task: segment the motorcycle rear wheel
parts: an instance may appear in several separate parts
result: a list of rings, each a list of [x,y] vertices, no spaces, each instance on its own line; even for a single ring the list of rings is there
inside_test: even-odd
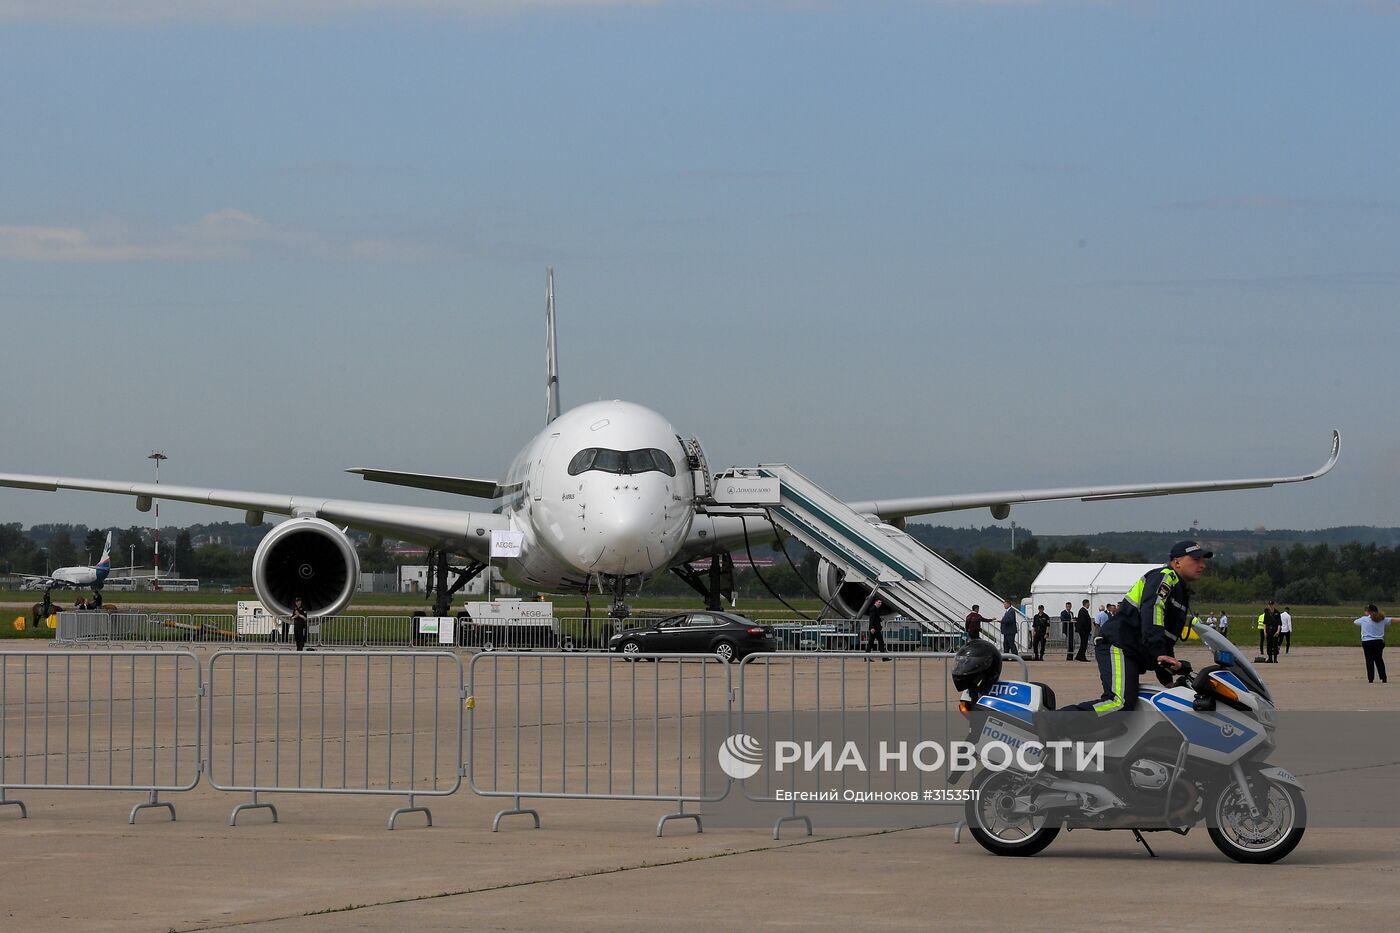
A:
[[[1012,799],[1030,780],[1024,775],[1009,771],[983,771],[973,783],[972,790],[977,791],[976,798],[966,802],[965,817],[971,835],[983,848],[996,855],[1010,857],[1030,857],[1045,849],[1060,832],[1058,824],[1051,825],[1046,815],[1027,816],[1010,814],[1008,809]]]
[[[1295,849],[1305,832],[1306,807],[1302,793],[1296,786],[1253,774],[1249,779],[1250,790],[1262,812],[1258,820],[1250,816],[1237,785],[1231,783],[1217,795],[1211,810],[1208,832],[1213,842],[1222,853],[1239,863],[1268,864],[1282,859]]]

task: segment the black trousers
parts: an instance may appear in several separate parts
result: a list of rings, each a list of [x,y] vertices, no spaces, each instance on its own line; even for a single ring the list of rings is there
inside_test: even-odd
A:
[[[886,653],[887,649],[885,641],[883,637],[883,631],[881,626],[870,626],[864,649],[869,654],[873,649],[874,644],[878,639],[881,653]]]
[[[1266,651],[1266,630],[1260,628],[1259,633],[1259,654],[1263,655]]]
[[[1268,659],[1276,662],[1278,657],[1280,640],[1278,633],[1266,633],[1266,655]]]
[[[1087,625],[1077,625],[1077,631],[1080,642],[1078,651],[1075,656],[1076,660],[1087,660],[1086,653],[1088,648],[1091,631],[1091,626]]]
[[[1037,627],[1034,631],[1032,643],[1032,648],[1033,658],[1037,660],[1043,660],[1044,658],[1048,635],[1048,629],[1044,629]]]
[[[1374,639],[1361,642],[1364,655],[1368,682],[1374,682],[1375,675],[1378,671],[1382,683],[1387,682],[1387,675],[1385,665],[1383,660],[1384,640]]]
[[[307,622],[298,620],[294,624],[294,633],[296,648],[297,651],[304,651],[307,639],[308,627]]]
[[[1002,632],[1002,652],[1005,654],[1017,654],[1016,643],[1016,638],[1014,630],[1011,632]]]
[[[1075,633],[1075,627],[1072,623],[1063,625],[1066,642],[1066,660],[1073,658],[1073,653]]]
[[[1281,633],[1280,638],[1284,647],[1285,655],[1291,651],[1291,631]]]

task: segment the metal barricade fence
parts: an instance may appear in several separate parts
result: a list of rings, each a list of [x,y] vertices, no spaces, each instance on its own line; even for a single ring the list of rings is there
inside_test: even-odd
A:
[[[292,793],[407,796],[408,804],[390,813],[389,829],[403,813],[421,812],[432,826],[431,810],[417,804],[417,798],[452,795],[462,784],[464,669],[460,658],[451,652],[325,651],[307,652],[221,650],[210,656],[208,676],[208,752],[206,764],[210,785],[219,790],[251,793],[251,801],[237,805],[230,814],[231,827],[244,810],[268,809],[276,823],[277,807],[259,800],[259,794]]]
[[[0,651],[0,804],[19,806],[22,817],[28,814],[23,802],[7,798],[9,790],[108,790],[145,792],[149,799],[131,809],[130,823],[141,809],[165,807],[175,819],[175,806],[159,799],[159,793],[188,791],[197,785],[201,769],[203,676],[198,659],[191,653],[128,650],[82,652]]]
[[[481,652],[472,657],[469,670],[468,781],[472,791],[481,796],[511,798],[513,806],[497,813],[491,826],[495,832],[506,815],[530,815],[540,826],[539,812],[521,806],[525,800],[550,798],[674,802],[678,810],[661,816],[656,830],[658,837],[669,820],[691,819],[701,831],[700,815],[686,811],[686,804],[718,801],[728,794],[729,782],[710,761],[711,716],[722,715],[726,726],[731,718],[731,666],[709,655],[636,655],[630,660],[614,655],[562,652]],[[707,786],[722,786],[724,790],[706,793]]]
[[[363,646],[373,648],[407,648],[413,644],[413,619],[408,616],[368,616],[366,620]]]
[[[886,730],[911,746],[931,740],[948,749],[950,742],[966,736],[967,723],[958,710],[959,694],[950,683],[952,652],[892,654],[883,659],[863,652],[777,652],[749,654],[739,665],[738,706],[734,732],[744,735],[761,735],[770,743],[780,739],[793,742],[816,735],[843,748],[852,731],[868,739]],[[745,799],[765,803],[792,801],[787,813],[775,819],[772,837],[778,840],[783,823],[801,821],[812,834],[811,818],[799,813],[796,801],[803,793],[832,802],[844,801],[849,790],[868,795],[874,790],[872,770],[840,771],[839,786],[832,788],[829,776],[792,767],[782,788],[767,769],[741,783]],[[903,780],[897,771],[880,787],[881,794],[913,794],[922,801],[930,779],[923,770]],[[1023,679],[1029,680],[1029,667],[1021,657],[1007,655],[1003,660],[1019,662]],[[934,802],[962,806],[961,802],[940,799]],[[835,799],[820,796],[835,791]]]
[[[111,642],[111,627],[109,614],[79,611],[61,611],[56,614],[56,625],[54,639],[55,644],[71,645],[101,643],[105,645]]]

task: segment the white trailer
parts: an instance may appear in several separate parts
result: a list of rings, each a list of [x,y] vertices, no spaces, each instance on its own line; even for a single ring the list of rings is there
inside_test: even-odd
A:
[[[559,647],[559,628],[552,602],[525,601],[520,599],[500,599],[492,601],[467,602],[464,612],[458,614],[459,643],[468,646],[503,648],[542,648],[553,649]]]

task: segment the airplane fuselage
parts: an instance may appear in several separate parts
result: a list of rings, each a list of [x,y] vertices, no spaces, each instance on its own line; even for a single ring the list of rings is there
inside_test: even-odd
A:
[[[70,588],[95,587],[105,581],[111,567],[63,567],[54,571],[50,576],[56,586]]]
[[[668,568],[685,543],[694,518],[695,485],[680,438],[665,418],[650,409],[626,401],[600,401],[579,406],[559,416],[527,444],[511,465],[502,484],[502,508],[514,529],[523,533],[520,557],[505,562],[502,573],[511,581],[528,587],[585,587],[590,578],[646,577]]]

